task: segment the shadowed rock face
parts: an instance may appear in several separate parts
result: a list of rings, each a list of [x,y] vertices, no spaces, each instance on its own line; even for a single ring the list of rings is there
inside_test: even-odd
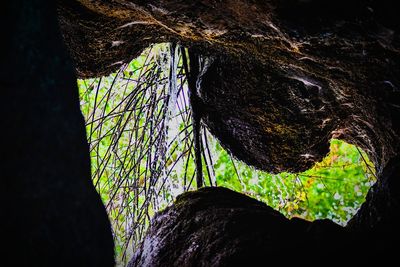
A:
[[[309,169],[315,161],[320,161],[328,151],[328,146],[332,131],[336,128],[340,118],[336,111],[340,105],[331,88],[323,84],[313,76],[307,76],[296,73],[291,69],[285,69],[280,66],[275,66],[251,56],[233,56],[228,58],[224,56],[216,56],[208,71],[202,78],[202,86],[200,93],[203,104],[203,121],[209,128],[236,157],[249,164],[271,172],[296,171]]]
[[[313,224],[301,221],[289,221],[262,204],[222,189],[207,189],[181,198],[174,206],[157,216],[145,241],[137,253],[131,265],[150,263],[161,265],[162,260],[183,265],[212,263],[221,266],[247,262],[248,257],[256,259],[272,251],[278,254],[300,240],[325,256],[320,247],[330,246],[329,240],[346,244],[376,244],[377,252],[391,252],[399,238],[398,222],[400,188],[397,181],[399,169],[400,99],[400,36],[395,1],[324,1],[233,0],[161,1],[118,0],[119,1],[59,1],[58,12],[62,35],[72,57],[79,77],[90,77],[108,74],[135,57],[152,42],[176,41],[190,48],[190,52],[203,61],[206,57],[211,63],[204,71],[199,92],[203,122],[237,158],[258,168],[272,172],[305,170],[327,153],[327,142],[332,136],[358,145],[368,152],[378,169],[379,181],[369,193],[367,201],[345,230],[327,221]],[[104,209],[90,182],[90,169],[83,120],[79,113],[77,92],[70,61],[64,49],[56,21],[54,7],[48,0],[6,2],[0,24],[7,40],[1,43],[1,86],[3,90],[2,125],[8,125],[2,142],[2,169],[6,180],[2,195],[7,200],[18,199],[5,207],[6,229],[13,234],[10,247],[21,247],[21,262],[35,266],[65,265],[108,266],[113,264],[111,233]],[[167,237],[175,242],[167,244]]]
[[[397,154],[399,137],[398,123],[395,118],[399,112],[399,67],[400,61],[398,36],[396,32],[383,27],[375,22],[358,22],[341,20],[325,21],[324,26],[307,28],[293,27],[286,21],[281,22],[278,30],[283,34],[270,41],[265,39],[257,41],[248,40],[250,44],[239,52],[229,50],[209,56],[214,60],[209,69],[202,77],[202,87],[200,91],[204,106],[204,122],[210,129],[234,155],[243,161],[260,169],[272,172],[292,171],[304,171],[323,158],[328,151],[328,142],[333,136],[364,148],[377,166],[383,167],[390,158]],[[385,33],[390,32],[390,37],[382,37]],[[282,44],[275,44],[276,40],[281,40]]]
[[[79,77],[86,77],[107,74],[133,58],[151,43],[166,41],[177,41],[188,47],[200,58],[209,58],[212,62],[203,76],[203,84],[200,91],[203,108],[203,122],[237,158],[260,169],[272,172],[291,171],[303,171],[322,159],[328,151],[328,141],[333,137],[358,145],[366,151],[380,169],[399,151],[399,123],[394,119],[399,112],[400,88],[399,26],[391,9],[391,1],[336,1],[322,4],[318,1],[212,1],[208,0],[188,1],[90,1],[80,0],[61,4],[59,8],[60,20],[66,42],[76,63]]]
[[[400,27],[392,0],[376,1],[313,1],[204,0],[190,1],[163,0],[159,1],[92,1],[80,0],[59,4],[59,19],[66,43],[70,50],[80,77],[89,77],[108,74],[138,55],[148,44],[164,41],[179,42],[190,49],[193,57],[207,63],[205,68],[196,71],[201,85],[198,89],[202,121],[237,158],[260,169],[273,172],[305,170],[324,157],[328,150],[328,140],[335,137],[357,145],[367,152],[377,168],[378,182],[369,193],[367,201],[349,224],[348,230],[340,229],[326,221],[320,223],[319,234],[309,234],[310,223],[289,221],[261,204],[243,199],[237,204],[234,194],[223,191],[203,191],[182,197],[177,203],[156,217],[146,238],[131,264],[135,266],[150,262],[157,266],[164,260],[176,265],[204,265],[208,262],[223,266],[272,251],[276,253],[292,248],[279,237],[300,236],[306,244],[318,243],[317,251],[328,243],[328,234],[344,236],[339,245],[354,243],[354,247],[365,249],[364,243],[373,244],[373,250],[381,253],[393,249],[390,244],[399,240],[398,220],[400,188],[398,184],[400,118]],[[241,232],[246,223],[254,224],[254,232]],[[224,197],[217,197],[215,192],[221,193]],[[256,253],[246,250],[250,246]],[[278,244],[271,249],[271,243]]]
[[[2,227],[1,232],[3,247],[2,266],[114,266],[113,243],[110,224],[104,207],[91,182],[89,151],[86,140],[84,121],[79,109],[79,99],[73,67],[63,42],[57,22],[56,7],[53,1],[39,0],[11,1],[3,3],[0,24],[3,40],[0,45],[0,86],[2,94],[1,115],[1,167]]]
[[[258,201],[225,188],[204,188],[194,192],[189,192],[181,195],[173,205],[155,216],[145,239],[136,252],[128,266],[132,267],[137,266],[257,266],[270,264],[274,262],[288,264],[306,262],[313,265],[329,258],[330,263],[342,262],[351,263],[364,261],[356,254],[364,248],[362,244],[357,243],[347,230],[327,220],[316,221],[312,223],[298,219],[289,220],[278,212]],[[332,257],[333,252],[337,257]]]
[[[378,253],[387,254],[389,259],[391,257],[396,257],[398,253],[398,249],[397,245],[400,239],[400,231],[398,225],[400,218],[400,196],[399,192],[400,184],[400,161],[399,156],[391,159],[380,176],[376,184],[369,191],[365,202],[357,213],[349,222],[347,226],[350,230],[358,235],[366,236],[368,239],[369,248]]]

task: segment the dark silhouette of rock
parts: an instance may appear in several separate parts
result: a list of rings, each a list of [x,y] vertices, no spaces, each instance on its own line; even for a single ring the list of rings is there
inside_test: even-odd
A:
[[[212,62],[204,74],[200,97],[203,108],[203,121],[228,150],[239,159],[260,169],[273,172],[306,170],[323,158],[328,151],[328,143],[332,136],[357,145],[367,152],[380,171],[399,150],[399,124],[395,118],[399,112],[400,92],[399,26],[391,7],[394,1],[332,1],[325,3],[318,1],[258,1],[240,0],[213,1],[209,0],[187,1],[164,0],[160,1],[72,1],[59,5],[60,21],[66,42],[76,63],[79,76],[86,77],[107,74],[133,58],[151,43],[166,41],[177,41],[188,47],[200,58],[207,58]]]
[[[399,165],[400,135],[400,24],[394,10],[395,0],[327,1],[302,1],[290,0],[282,1],[234,0],[218,1],[205,0],[189,1],[162,0],[158,1],[82,1],[59,5],[60,21],[66,43],[70,49],[80,77],[88,77],[110,73],[139,53],[151,42],[174,41],[190,48],[193,57],[208,63],[206,68],[199,70],[201,81],[198,104],[201,109],[203,122],[228,150],[239,159],[258,168],[272,172],[305,170],[323,158],[328,151],[328,142],[332,137],[344,140],[360,147],[367,152],[377,169],[378,182],[369,193],[367,201],[349,225],[354,234],[359,230],[358,243],[366,236],[382,245],[379,251],[385,251],[398,236],[397,217],[400,188],[395,181],[396,172],[389,171]],[[378,238],[380,231],[386,232],[385,237]]]
[[[0,195],[2,199],[2,240],[4,256],[1,261],[1,266],[114,266],[114,254],[111,228],[103,205],[91,182],[89,154],[88,145],[86,141],[84,121],[80,112],[76,77],[58,27],[55,2],[43,0],[28,1],[8,1],[2,4],[0,23],[2,38],[0,46],[0,85],[2,94],[1,115],[1,172],[2,182]]]
[[[311,265],[320,264],[328,259],[330,263],[343,262],[349,263],[358,261],[359,256],[354,250],[353,236],[344,228],[328,220],[321,220],[310,223],[301,219],[290,220],[263,203],[246,196],[221,187],[210,187],[180,195],[174,204],[154,217],[150,228],[143,242],[128,265],[129,267],[142,266],[266,266],[272,263],[290,264],[307,263]],[[361,249],[362,245],[358,244],[357,249]]]
[[[394,257],[398,251],[397,245],[400,239],[400,231],[397,223],[400,218],[399,209],[400,211],[400,193],[399,195],[400,182],[399,178],[400,174],[400,163],[399,156],[391,160],[384,169],[377,182],[369,191],[365,202],[357,213],[350,221],[347,226],[351,230],[361,236],[367,237],[367,241],[370,249],[382,255],[386,254],[390,257]]]
[[[260,203],[221,189],[208,189],[182,197],[174,206],[157,216],[147,237],[131,264],[139,264],[150,260],[156,265],[166,258],[172,264],[234,265],[287,249],[310,245],[323,257],[323,246],[335,251],[337,242],[348,251],[354,251],[353,247],[368,248],[365,243],[375,244],[375,258],[388,253],[391,258],[399,239],[398,221],[400,188],[398,182],[400,139],[400,27],[394,0],[368,0],[350,1],[242,0],[150,1],[132,0],[106,1],[73,0],[58,2],[58,17],[63,37],[79,77],[90,77],[108,74],[135,57],[151,43],[168,41],[179,42],[190,49],[191,55],[209,63],[202,71],[199,104],[203,122],[237,158],[258,168],[274,172],[304,170],[327,154],[327,141],[333,137],[358,145],[366,151],[377,167],[378,182],[369,193],[367,201],[346,228],[339,227],[328,221],[310,223],[299,220],[290,221]],[[74,73],[59,32],[54,2],[42,0],[24,1],[4,2],[0,19],[2,31],[0,84],[2,91],[2,151],[1,156],[3,212],[6,224],[3,229],[9,251],[6,261],[12,259],[15,265],[44,266],[56,265],[73,266],[109,266],[113,264],[112,236],[104,208],[90,181],[90,167],[83,120],[80,112]],[[161,246],[167,237],[174,241],[174,246]],[[193,244],[189,242],[201,242],[201,251]]]

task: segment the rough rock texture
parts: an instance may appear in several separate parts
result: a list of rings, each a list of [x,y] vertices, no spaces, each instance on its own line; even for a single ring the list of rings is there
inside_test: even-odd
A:
[[[257,31],[260,27],[271,32],[270,27],[267,26],[272,5],[265,1],[237,1],[233,0],[223,1],[208,0],[186,1],[151,1],[131,0],[104,1],[76,0],[74,1],[60,1],[59,9],[60,21],[65,39],[77,64],[77,69],[79,76],[84,77],[107,74],[115,70],[124,62],[129,62],[135,54],[147,47],[149,43],[154,43],[166,40],[178,40],[182,42],[203,44],[203,47],[212,48],[211,44],[237,43],[243,28]],[[242,11],[251,12],[246,14]]]
[[[343,23],[343,25],[332,29],[324,27],[314,34],[290,39],[298,50],[281,47],[280,53],[272,58],[269,53],[255,54],[249,49],[234,53],[229,52],[212,56],[213,62],[203,76],[200,94],[204,104],[204,122],[210,129],[235,156],[249,164],[261,169],[273,172],[292,171],[304,171],[323,158],[328,151],[328,143],[331,138],[335,137],[357,145],[367,151],[378,167],[383,165],[399,151],[399,134],[396,117],[399,112],[400,58],[399,43],[395,44],[390,41],[387,46],[374,38],[378,33],[370,32],[357,35],[348,29],[351,23]],[[269,49],[268,42],[262,42],[256,47],[261,51]]]
[[[400,89],[400,47],[399,26],[389,1],[332,1],[322,4],[318,1],[263,1],[237,0],[214,1],[210,0],[182,1],[165,0],[161,1],[93,1],[79,0],[61,4],[59,10],[64,37],[74,59],[79,76],[84,77],[107,74],[130,60],[151,43],[166,41],[178,41],[189,47],[201,58],[210,58],[211,63],[203,76],[204,83],[200,91],[204,111],[203,121],[210,129],[237,158],[258,168],[273,172],[305,170],[322,159],[328,151],[328,140],[333,137],[340,138],[364,148],[380,169],[399,151],[399,123],[393,119],[399,111]]]
[[[205,264],[202,252],[217,265],[230,264],[225,255],[239,263],[254,252],[244,249],[234,253],[228,249],[244,243],[243,249],[255,242],[258,257],[272,251],[279,254],[281,249],[291,248],[294,241],[282,242],[279,237],[301,236],[306,244],[318,244],[315,249],[324,255],[320,248],[343,233],[345,244],[363,244],[363,237],[386,254],[399,240],[398,220],[400,188],[398,184],[400,120],[400,29],[394,0],[323,1],[311,0],[200,0],[192,1],[160,0],[116,0],[110,1],[73,0],[59,2],[58,13],[63,37],[73,59],[79,78],[108,74],[136,56],[151,43],[167,41],[180,42],[201,60],[208,59],[210,63],[202,72],[199,94],[203,121],[234,155],[247,163],[271,172],[304,170],[326,155],[328,141],[332,136],[356,144],[368,152],[377,167],[379,181],[370,192],[367,201],[345,230],[327,222],[313,224],[317,235],[310,233],[309,223],[300,221],[290,222],[266,207],[249,200],[235,204],[236,197],[229,193],[214,203],[194,201],[186,207],[182,201],[191,197],[184,197],[164,213],[171,221],[158,218],[133,263],[151,260],[156,264],[159,259],[149,257],[145,252],[168,256],[174,263],[191,264],[197,260]],[[89,179],[89,160],[82,118],[79,114],[77,92],[69,60],[63,48],[51,1],[35,0],[6,3],[0,18],[6,41],[1,43],[1,60],[0,85],[3,90],[2,125],[7,125],[2,137],[2,168],[5,184],[2,195],[13,204],[5,205],[6,229],[14,235],[10,247],[21,246],[21,260],[32,265],[50,265],[55,262],[72,266],[81,264],[97,266],[112,264],[112,241],[105,213]],[[169,235],[176,247],[162,249],[151,242],[152,230],[160,242],[163,225],[172,232],[179,224],[187,241],[202,242],[204,252]],[[246,222],[255,223],[251,230],[266,224],[265,230],[249,232],[237,239]],[[225,258],[220,259],[209,250],[215,245]],[[218,231],[220,227],[233,234],[230,240]],[[216,225],[210,231],[200,232],[206,225]],[[191,221],[191,215],[198,213],[208,216],[194,216],[200,222]],[[220,211],[223,217],[211,212],[216,209]],[[188,260],[178,257],[186,252]],[[229,214],[230,207],[239,213]],[[260,219],[244,220],[253,216]]]
[[[113,242],[110,225],[103,205],[91,182],[89,154],[88,146],[86,142],[84,121],[79,109],[78,91],[74,71],[59,30],[56,13],[56,7],[53,1],[41,0],[6,1],[2,5],[0,24],[3,40],[0,44],[0,86],[2,94],[1,115],[1,191],[2,208],[1,213],[2,266],[113,266],[114,262]]]
[[[225,188],[204,188],[194,192],[189,192],[179,196],[174,205],[155,216],[145,239],[128,265],[130,267],[141,266],[266,266],[273,263],[292,264],[301,262],[313,265],[322,263],[329,259],[329,263],[351,263],[356,262],[360,263],[364,260],[356,253],[363,250],[362,244],[357,243],[347,230],[327,220],[316,221],[312,223],[299,219],[289,220],[278,212],[258,201]]]
[[[139,53],[150,43],[164,41],[178,41],[204,62],[209,62],[201,71],[201,85],[198,89],[203,122],[237,158],[258,168],[272,172],[305,170],[318,161],[328,152],[328,139],[335,137],[357,145],[367,152],[375,164],[379,181],[370,192],[367,202],[353,220],[350,227],[370,230],[374,227],[384,227],[387,232],[398,232],[393,214],[398,212],[397,203],[389,207],[385,203],[396,203],[400,192],[397,183],[388,183],[388,170],[399,164],[400,130],[400,26],[394,0],[323,1],[311,0],[247,0],[145,1],[133,0],[103,1],[76,0],[60,4],[59,17],[66,43],[71,50],[80,78],[110,73]],[[376,221],[388,221],[382,225]]]

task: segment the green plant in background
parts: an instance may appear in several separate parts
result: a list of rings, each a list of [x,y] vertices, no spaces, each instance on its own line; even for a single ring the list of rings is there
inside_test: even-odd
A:
[[[105,205],[113,228],[117,259],[122,266],[129,259],[135,247],[142,238],[154,213],[172,203],[176,196],[185,191],[194,189],[194,181],[195,171],[191,115],[186,77],[179,48],[168,44],[159,44],[151,47],[142,53],[140,57],[121,67],[118,72],[98,79],[78,80],[81,100],[81,109],[86,121],[87,134],[92,162],[92,176],[93,182]],[[203,126],[200,133],[201,139],[204,180],[206,186],[224,186],[259,199],[289,217],[298,216],[309,220],[328,218],[344,225],[357,210],[363,201],[368,190],[375,180],[374,167],[365,154],[356,147],[338,140],[331,140],[331,151],[325,159],[306,172],[297,174],[282,173],[274,175],[256,170],[234,159]]]
[[[365,199],[366,194],[375,181],[374,166],[368,159],[367,155],[356,147],[339,140],[332,139],[330,146],[330,152],[323,160],[312,168],[302,173],[295,174],[287,173],[282,173],[274,175],[256,170],[244,164],[231,159],[227,152],[221,149],[220,145],[216,142],[216,151],[219,151],[219,156],[215,166],[218,184],[252,196],[278,210],[288,217],[299,217],[309,220],[327,218],[343,225],[353,216]]]
[[[116,73],[98,79],[78,80],[81,100],[81,109],[86,121],[87,134],[92,162],[92,177],[95,187],[100,194],[108,212],[113,229],[116,248],[117,260],[123,262],[130,258],[135,245],[141,240],[153,214],[173,201],[178,194],[187,190],[193,189],[192,182],[194,175],[193,152],[193,139],[191,135],[191,114],[187,99],[186,78],[179,60],[178,49],[172,48],[167,44],[153,46],[145,51],[140,57],[125,65]]]

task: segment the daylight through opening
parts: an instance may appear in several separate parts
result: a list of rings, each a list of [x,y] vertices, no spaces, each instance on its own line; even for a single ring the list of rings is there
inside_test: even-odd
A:
[[[177,195],[196,188],[195,175],[196,170],[193,131],[187,79],[179,48],[165,44],[157,44],[147,49],[136,59],[121,67],[119,71],[106,77],[78,81],[81,101],[81,109],[86,121],[87,134],[92,162],[92,176],[93,182],[105,205],[113,228],[118,262],[125,262],[131,258],[134,247],[140,242],[154,213],[172,203]],[[223,186],[248,195],[264,202],[289,217],[299,217],[309,220],[327,218],[343,225],[353,216],[364,201],[367,192],[376,180],[373,164],[362,150],[343,141],[332,139],[330,145],[330,152],[324,160],[305,172],[296,174],[284,173],[273,175],[255,169],[237,160],[201,125],[200,137],[201,145],[202,169],[205,186]]]

